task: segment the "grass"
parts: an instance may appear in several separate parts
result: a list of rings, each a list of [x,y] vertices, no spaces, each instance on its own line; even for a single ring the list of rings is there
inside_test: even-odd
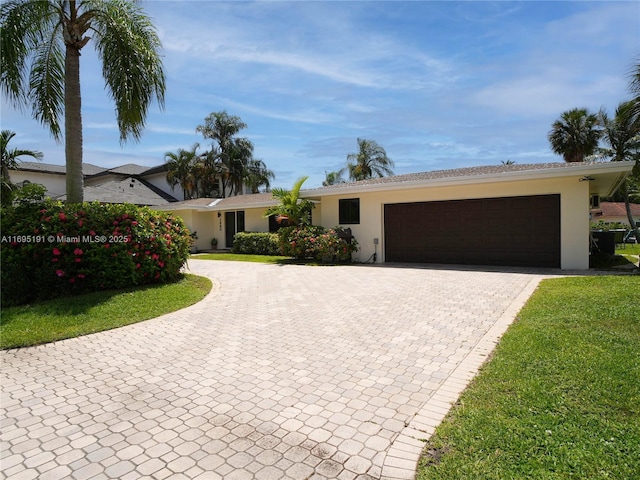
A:
[[[590,256],[590,268],[603,269],[611,269],[614,267],[626,267],[632,270],[638,263],[637,253],[640,249],[640,245],[629,244],[627,249],[620,248],[616,249],[614,255],[599,253],[601,254],[594,254]]]
[[[280,256],[259,255],[245,254],[221,253],[215,253],[209,254],[203,253],[205,254],[198,254],[190,256],[192,259],[205,260],[236,261],[261,263],[282,264],[293,263],[293,261],[290,257]]]
[[[638,263],[638,256],[640,256],[640,244],[626,244],[623,249],[620,247],[615,250],[616,255],[622,257],[629,262],[633,263],[637,265]]]
[[[639,479],[640,465],[640,310],[638,302],[640,278],[636,276],[603,276],[544,280],[503,337],[492,358],[482,369],[428,443],[419,464],[417,479],[516,479],[525,478],[548,479]]]
[[[206,253],[193,255],[189,258],[200,260],[235,261],[286,265],[299,265],[320,266],[341,265],[345,265],[344,263],[340,264],[324,263],[309,259],[296,259],[291,257],[248,254],[218,253],[209,254]]]
[[[97,292],[13,307],[3,308],[0,320],[0,348],[4,349],[35,345],[107,330],[153,318],[163,314],[175,311],[200,301],[212,288],[211,281],[206,278],[187,274],[177,281],[169,284],[153,285],[128,289]]]
[[[616,248],[615,253],[618,254],[622,255],[623,254],[627,254],[640,255],[640,244],[625,244],[625,246]]]

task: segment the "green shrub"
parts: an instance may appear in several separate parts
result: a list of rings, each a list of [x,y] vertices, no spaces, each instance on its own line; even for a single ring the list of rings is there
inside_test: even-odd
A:
[[[278,255],[279,253],[278,235],[275,233],[253,232],[240,232],[235,234],[233,244],[231,250],[232,253],[243,254],[268,255]]]
[[[590,225],[590,230],[597,231],[607,231],[621,229],[625,230],[629,228],[629,224],[618,222],[604,222],[601,220],[596,223],[591,221]]]
[[[358,249],[357,241],[352,236],[349,243],[345,238],[347,233],[340,227],[329,229],[319,226],[309,226],[297,227],[293,226],[280,229],[278,233],[281,254],[299,259],[310,259],[324,263],[349,262],[353,253]]]
[[[189,232],[181,220],[165,213],[129,204],[112,204],[104,205],[99,203],[65,204],[48,200],[42,203],[17,205],[3,211],[1,220],[2,238],[0,253],[2,292],[2,305],[16,305],[35,299],[46,299],[64,295],[169,281],[177,278],[189,254],[190,239]]]

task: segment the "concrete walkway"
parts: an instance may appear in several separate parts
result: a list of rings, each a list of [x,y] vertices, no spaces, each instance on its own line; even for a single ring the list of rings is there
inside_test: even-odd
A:
[[[1,404],[2,478],[18,479],[228,479],[412,479],[424,439],[429,437],[539,282],[541,273],[432,268],[364,266],[317,267],[268,265],[233,262],[190,261],[191,271],[214,279],[214,289],[204,301],[186,309],[128,327],[37,347],[1,352]]]

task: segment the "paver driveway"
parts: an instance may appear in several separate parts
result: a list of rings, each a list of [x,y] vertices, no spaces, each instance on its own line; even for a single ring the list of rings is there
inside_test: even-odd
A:
[[[214,290],[203,302],[181,311],[128,327],[42,346],[2,352],[2,477],[15,479],[96,478],[300,479],[411,478],[423,443],[419,439],[428,437],[542,277],[535,273],[357,266],[331,267],[280,266],[231,262],[190,261],[191,271],[214,279]]]

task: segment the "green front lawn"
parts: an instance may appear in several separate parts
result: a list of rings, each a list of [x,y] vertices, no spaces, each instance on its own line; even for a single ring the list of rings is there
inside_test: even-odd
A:
[[[191,255],[191,259],[205,260],[235,261],[278,264],[285,263],[292,263],[291,257],[279,256],[245,254],[221,253],[204,253],[200,254]]]
[[[324,266],[337,265],[330,263],[323,263],[310,259],[296,259],[291,257],[248,254],[218,253],[208,254],[194,254],[190,258],[198,260],[208,260],[231,261],[262,263],[284,265],[297,265],[320,266]],[[339,265],[345,265],[344,263]]]
[[[5,349],[39,344],[107,330],[149,319],[184,308],[201,300],[213,287],[209,279],[193,275],[184,275],[180,280],[169,284],[153,285],[127,289],[97,292],[14,307],[4,308],[0,318],[0,348]]]
[[[417,479],[588,479],[639,479],[640,460],[640,276],[603,276],[544,280],[500,342],[492,358],[482,369],[428,443],[419,465]]]

